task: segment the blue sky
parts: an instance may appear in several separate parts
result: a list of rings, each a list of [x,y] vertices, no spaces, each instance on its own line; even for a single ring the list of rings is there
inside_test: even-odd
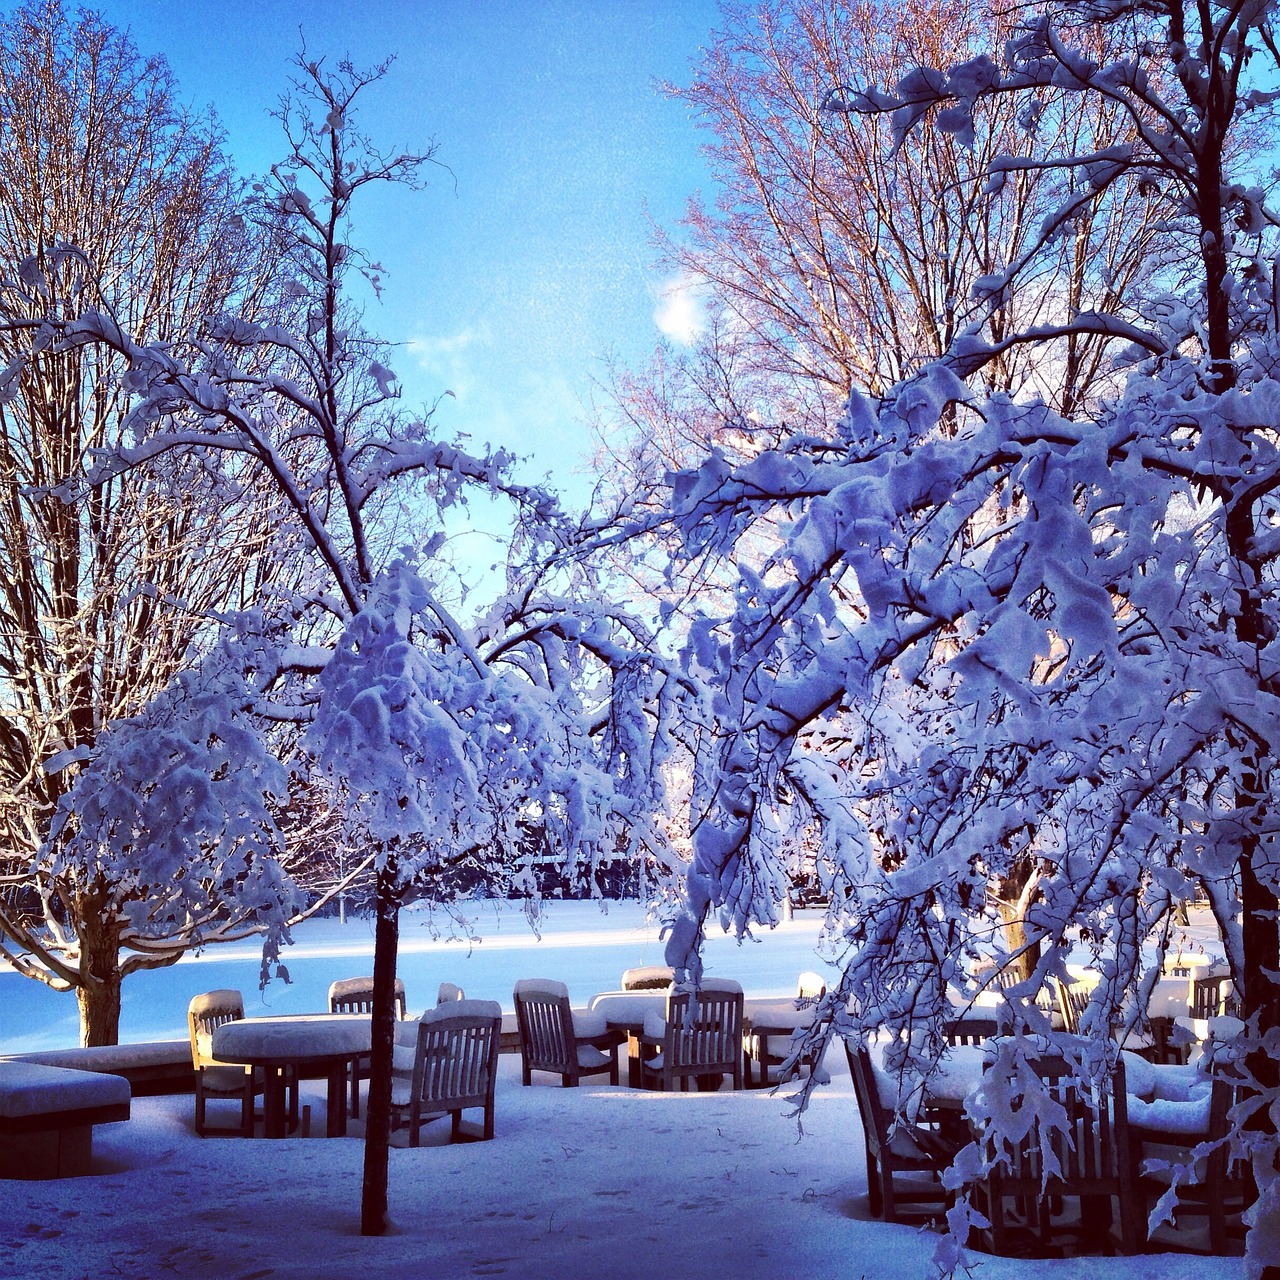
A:
[[[229,148],[242,172],[260,172],[283,155],[278,124],[267,115],[283,92],[303,34],[309,56],[350,57],[360,67],[397,55],[388,77],[363,98],[362,126],[387,148],[421,150],[434,141],[440,163],[424,192],[382,191],[357,211],[356,240],[389,271],[383,303],[370,305],[365,322],[385,339],[404,344],[392,362],[412,406],[434,401],[447,388],[438,423],[531,457],[530,478],[548,474],[567,497],[583,497],[591,477],[573,474],[590,442],[581,420],[606,356],[641,361],[662,337],[656,319],[665,278],[655,267],[649,220],[673,226],[690,194],[708,187],[696,128],[685,107],[660,93],[657,81],[685,82],[718,17],[715,0],[371,0],[362,4],[288,4],[265,0],[98,0],[96,6],[112,24],[129,29],[141,52],[165,54],[189,103],[213,106],[227,130]]]

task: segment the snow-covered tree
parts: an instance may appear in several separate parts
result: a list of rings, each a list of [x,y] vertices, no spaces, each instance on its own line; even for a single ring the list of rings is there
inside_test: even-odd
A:
[[[124,440],[130,393],[126,361],[105,347],[32,348],[29,328],[0,332],[0,364],[9,365],[0,398],[0,958],[27,975],[78,995],[84,1043],[116,1042],[122,978],[138,969],[173,962],[191,935],[150,922],[142,950],[131,946],[134,887],[115,883],[104,865],[87,879],[36,858],[60,798],[108,723],[132,716],[198,654],[211,614],[244,607],[280,567],[251,472],[217,488],[206,469],[188,458],[161,475],[121,475],[89,492],[80,483],[87,457]],[[253,229],[214,122],[183,110],[164,61],[140,56],[130,40],[90,11],[70,15],[59,0],[31,0],[0,19],[0,285],[7,315],[36,321],[51,310],[65,316],[90,305],[109,311],[141,342],[177,340],[232,304],[245,315],[263,315],[271,304],[271,240]],[[97,268],[89,280],[77,255],[89,255]]]
[[[874,395],[944,354],[958,334],[976,327],[989,342],[1040,328],[1047,336],[1038,347],[1015,344],[967,377],[977,391],[1039,397],[1063,413],[1093,402],[1119,385],[1106,353],[1114,338],[1085,329],[1049,330],[1082,310],[1101,308],[1135,319],[1140,302],[1167,281],[1173,196],[1139,183],[1083,191],[1051,157],[1122,144],[1134,130],[1122,108],[1056,87],[1041,97],[1031,130],[1024,102],[989,102],[967,130],[935,130],[897,148],[889,118],[823,109],[832,84],[891,82],[922,60],[943,66],[999,49],[1017,17],[982,0],[928,0],[907,5],[880,5],[871,0],[772,0],[768,4],[724,7],[722,25],[681,97],[699,117],[710,138],[704,151],[719,182],[714,207],[694,200],[678,234],[663,239],[667,267],[700,288],[708,326],[687,351],[661,350],[647,369],[615,378],[616,409],[629,428],[606,468],[633,507],[672,469],[687,465],[711,447],[732,467],[801,434],[829,441],[851,390]],[[678,575],[670,574],[661,521],[643,558],[632,541],[618,557],[618,569],[667,599],[676,625],[718,609],[710,597],[732,585],[713,555],[685,560]],[[735,546],[735,561],[761,572],[786,535],[762,517]],[[779,849],[810,850],[817,835],[806,803],[783,803],[774,839]],[[999,887],[1011,931],[1018,932],[1018,902],[1029,887],[1029,867],[1019,863]],[[982,286],[1012,262],[1031,256],[1035,263],[994,307]],[[825,723],[820,740],[834,770],[857,727]],[[1070,230],[1039,254],[1041,223],[1070,205]],[[773,879],[778,893],[813,876],[793,859],[787,876]],[[1098,54],[1116,37],[1095,23],[1084,36]],[[699,788],[693,822],[706,804],[707,788]]]
[[[854,1032],[899,1032],[921,1070],[936,1053],[949,990],[973,996],[972,960],[1012,958],[1002,922],[1012,906],[1030,977],[1006,995],[1014,1025],[1048,1031],[1033,998],[1077,945],[1090,948],[1102,977],[1082,1024],[1113,1055],[1112,1033],[1141,1019],[1177,906],[1201,888],[1215,908],[1247,1028],[1233,1051],[1258,1090],[1234,1137],[1251,1157],[1258,1190],[1248,1241],[1252,1274],[1280,1264],[1280,1177],[1275,1123],[1280,1112],[1280,962],[1275,743],[1280,742],[1277,562],[1280,549],[1275,219],[1255,157],[1274,119],[1275,5],[1059,2],[1023,12],[1000,55],[911,71],[893,90],[831,85],[826,110],[887,117],[900,150],[926,146],[933,129],[966,139],[995,102],[1015,101],[1029,130],[1051,94],[1098,98],[1127,119],[1128,136],[1103,148],[988,161],[994,177],[1049,166],[1063,176],[1064,196],[1019,258],[973,285],[977,312],[940,357],[876,398],[856,392],[829,433],[780,433],[776,447],[736,466],[720,455],[676,478],[672,512],[691,550],[732,558],[760,521],[775,521],[784,536],[767,562],[742,566],[732,610],[693,629],[690,658],[717,680],[720,740],[705,767],[715,804],[697,828],[686,915],[672,934],[669,960],[696,970],[696,944],[712,910],[740,926],[773,919],[773,835],[782,805],[802,803],[821,830],[846,972],[830,1007],[855,997]],[[1167,291],[1128,316],[1098,300],[1053,320],[997,334],[988,323],[1061,248],[1092,205],[1130,192],[1159,191],[1172,202],[1166,232],[1183,247]],[[1066,413],[1033,394],[981,394],[973,379],[1012,350],[1036,351],[1071,334],[1104,335],[1120,380],[1115,394]],[[1024,885],[1019,902],[996,903],[1002,883]]]
[[[380,271],[350,240],[351,202],[370,183],[417,184],[430,154],[384,154],[358,130],[356,98],[385,72],[304,58],[279,113],[290,151],[258,186],[261,219],[279,228],[286,292],[298,306],[296,327],[227,316],[190,340],[192,357],[170,346],[137,341],[109,315],[93,309],[68,322],[47,321],[36,338],[62,348],[103,344],[128,360],[133,391],[132,442],[99,453],[87,479],[97,485],[194,455],[216,470],[247,458],[269,478],[286,512],[279,536],[302,543],[311,566],[308,589],[266,593],[257,611],[229,620],[219,652],[134,722],[111,733],[112,751],[89,762],[63,806],[99,838],[63,856],[161,868],[186,861],[201,875],[235,873],[272,949],[286,934],[290,885],[268,869],[279,827],[265,798],[282,792],[262,745],[263,724],[300,725],[307,757],[343,805],[343,833],[372,859],[375,879],[374,1016],[362,1224],[368,1235],[385,1231],[398,912],[406,898],[433,894],[461,861],[490,881],[532,889],[531,839],[577,868],[616,854],[623,841],[662,848],[656,764],[666,749],[665,724],[688,682],[652,654],[647,627],[614,608],[581,551],[600,530],[568,520],[549,493],[512,480],[513,459],[502,452],[472,453],[437,437],[430,416],[400,412],[392,356],[365,332],[350,297],[353,271],[378,288]],[[471,495],[512,509],[505,591],[464,616],[452,568],[444,555],[446,513]],[[178,790],[189,798],[183,815],[154,801]],[[256,729],[260,747],[232,746],[233,738]]]

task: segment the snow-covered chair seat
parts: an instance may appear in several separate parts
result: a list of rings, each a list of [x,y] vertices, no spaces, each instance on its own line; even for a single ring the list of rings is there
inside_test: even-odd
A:
[[[532,1072],[537,1070],[561,1075],[564,1086],[577,1087],[581,1077],[608,1072],[611,1084],[618,1084],[617,1049],[624,1037],[622,1033],[609,1027],[603,1013],[592,1011],[572,1011],[566,984],[546,979],[521,979],[515,984],[514,997],[520,1037],[523,1083],[530,1086]]]
[[[462,1111],[473,1108],[483,1108],[483,1140],[494,1137],[494,1100],[502,1016],[501,1006],[493,1001],[459,999],[446,1002],[424,1013],[418,1021],[398,1028],[393,1060],[392,1103],[394,1116],[409,1122],[411,1146],[418,1147],[421,1125],[447,1113],[452,1117],[451,1141],[460,1138]],[[413,1028],[412,1066],[405,1072],[408,1031]]]
[[[328,1006],[331,1013],[371,1013],[373,1008],[373,979],[371,975],[334,981],[328,989]],[[360,1081],[368,1076],[370,1068],[370,1054],[352,1058],[350,1069],[350,1113],[354,1118],[359,1116]],[[397,976],[394,987],[394,995],[398,1019],[403,1020],[407,1017],[406,989],[403,980]]]
[[[690,1076],[700,1080],[731,1075],[735,1090],[744,1087],[743,1018],[743,992],[740,984],[730,979],[705,979],[697,993],[674,992],[668,996],[665,1015],[648,1015],[638,1044],[641,1088],[653,1084],[670,1091],[678,1080],[686,1091]]]
[[[131,1092],[128,1080],[115,1075],[23,1062],[0,1062],[0,1177],[23,1179],[48,1179],[88,1174],[91,1160],[93,1127],[98,1124],[122,1121],[130,1118]]]
[[[1151,1098],[1129,1097],[1129,1120],[1134,1163],[1138,1173],[1136,1188],[1144,1220],[1152,1201],[1167,1194],[1175,1179],[1174,1221],[1190,1216],[1206,1218],[1212,1254],[1228,1252],[1228,1217],[1237,1216],[1245,1209],[1248,1181],[1242,1161],[1231,1153],[1227,1137],[1230,1131],[1230,1112],[1245,1096],[1241,1083],[1223,1076],[1206,1077],[1193,1067],[1163,1069]]]

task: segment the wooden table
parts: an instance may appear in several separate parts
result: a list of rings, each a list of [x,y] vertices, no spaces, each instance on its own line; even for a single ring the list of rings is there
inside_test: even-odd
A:
[[[221,1024],[213,1031],[212,1056],[219,1061],[262,1068],[264,1075],[264,1138],[286,1137],[285,1079],[291,1071],[311,1077],[324,1077],[327,1081],[327,1137],[345,1137],[347,1121],[346,1084],[350,1062],[371,1049],[371,1022],[368,1014],[321,1014],[242,1019]]]
[[[626,1034],[628,1041],[628,1087],[641,1088],[640,1041],[646,1020],[652,1013],[664,1018],[668,1001],[666,990],[642,989],[631,991],[608,991],[593,996],[588,1005],[589,1009],[603,1014],[608,1026]]]

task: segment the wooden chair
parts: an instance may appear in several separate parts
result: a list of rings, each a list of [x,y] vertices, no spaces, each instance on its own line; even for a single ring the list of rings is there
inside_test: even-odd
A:
[[[937,1214],[949,1201],[949,1194],[939,1179],[958,1149],[928,1126],[902,1120],[882,1100],[870,1054],[865,1046],[854,1048],[846,1040],[845,1048],[863,1127],[870,1208],[874,1216],[898,1223],[900,1204],[933,1205]],[[898,1183],[897,1175],[928,1175],[928,1180],[913,1178]]]
[[[821,975],[812,971],[805,971],[798,975],[797,984],[797,1001],[804,1001],[810,1003],[817,1003],[826,993],[826,983]]]
[[[753,1071],[751,1064],[756,1063],[759,1067],[761,1088],[769,1085],[769,1069],[781,1066],[790,1055],[794,1033],[768,1035],[753,1033],[744,1035],[744,1071],[747,1084],[750,1088]],[[821,975],[811,971],[801,972],[797,979],[796,1010],[817,1004],[826,993],[826,984]],[[795,1072],[802,1066],[811,1074],[820,1066],[819,1055],[813,1052],[806,1052],[797,1062]],[[777,1041],[786,1039],[786,1049],[781,1052],[771,1051],[770,1040]]]
[[[671,986],[674,980],[674,968],[664,965],[650,965],[631,968],[624,971],[621,980],[621,990],[629,990],[665,989]]]
[[[1090,1001],[1093,985],[1082,981],[1077,981],[1068,984],[1055,980],[1058,1010],[1062,1020],[1064,1030],[1073,1035],[1079,1034],[1080,1017]]]
[[[1207,977],[1194,978],[1191,983],[1191,990],[1189,1016],[1197,1020],[1226,1016],[1232,1012],[1233,1004],[1233,988],[1231,979],[1227,974]]]
[[[565,1087],[577,1087],[582,1077],[608,1072],[611,1085],[619,1083],[617,1049],[624,1037],[621,1032],[609,1028],[602,1014],[572,1013],[566,984],[546,979],[524,979],[515,983],[514,996],[522,1059],[523,1084],[530,1085],[534,1070],[560,1074]]]
[[[474,1108],[483,1108],[482,1141],[494,1137],[494,1099],[502,1016],[501,1006],[495,1001],[452,1000],[425,1012],[416,1024],[412,1065],[406,1073],[401,1053],[393,1057],[392,1096],[393,1117],[410,1125],[409,1145],[419,1147],[421,1125],[446,1114],[452,1116],[451,1141],[460,1139],[462,1112]]]
[[[731,1075],[734,1089],[743,1089],[744,1075],[743,1048],[743,992],[739,983],[729,980],[707,979],[696,995],[686,992],[669,995],[665,1016],[648,1019],[639,1040],[640,1087],[655,1083],[664,1091],[671,1090],[678,1080],[685,1091],[692,1076],[702,1084]]]
[[[253,1137],[254,1100],[263,1090],[262,1080],[252,1067],[217,1062],[211,1055],[213,1030],[222,1023],[242,1019],[244,1015],[243,997],[237,989],[219,989],[192,997],[188,1009],[188,1024],[195,1078],[195,1130],[199,1136],[232,1136]],[[242,1106],[239,1126],[210,1127],[206,1122],[206,1105],[209,1098],[224,1100],[238,1100]]]
[[[1012,1142],[989,1135],[984,1138],[987,1159],[994,1160],[984,1182],[993,1253],[1005,1255],[1009,1248],[1005,1201],[1015,1199],[1028,1209],[1028,1225],[1045,1249],[1055,1231],[1053,1216],[1067,1199],[1080,1200],[1080,1233],[1090,1236],[1111,1225],[1110,1198],[1118,1201],[1122,1246],[1126,1254],[1136,1253],[1139,1246],[1138,1204],[1133,1182],[1123,1060],[1118,1060],[1109,1089],[1091,1087],[1073,1078],[1072,1068],[1060,1057],[1045,1057],[1032,1064],[1045,1092],[1060,1109],[1064,1127],[1044,1126],[1036,1119],[1020,1142]],[[1046,1148],[1057,1161],[1058,1171],[1046,1175]]]
[[[1169,1159],[1171,1147],[1189,1157],[1191,1148],[1204,1143],[1214,1143],[1209,1156],[1196,1164],[1188,1176],[1178,1183],[1174,1225],[1184,1216],[1203,1217],[1207,1220],[1210,1256],[1223,1256],[1229,1252],[1230,1218],[1238,1218],[1253,1200],[1253,1185],[1244,1159],[1230,1151],[1231,1109],[1250,1095],[1250,1090],[1240,1081],[1220,1075],[1213,1078],[1205,1132],[1190,1134],[1143,1126],[1131,1129],[1131,1143],[1135,1169],[1134,1181],[1142,1223],[1148,1216],[1150,1205],[1167,1191],[1170,1177],[1167,1171],[1146,1172],[1143,1167],[1148,1145],[1163,1149],[1162,1156]]]
[[[944,1036],[949,1046],[980,1046],[986,1041],[1001,1033],[997,1019],[965,1015],[956,1019],[949,1020],[944,1023]]]
[[[328,989],[328,1005],[330,1013],[371,1014],[373,1006],[373,976],[366,976],[334,981]],[[350,1088],[351,1094],[350,1113],[354,1118],[359,1116],[360,1080],[367,1077],[370,1069],[370,1055],[366,1054],[352,1060],[350,1072]],[[407,1007],[404,981],[397,977],[395,981],[395,997],[398,1019],[405,1020]]]

